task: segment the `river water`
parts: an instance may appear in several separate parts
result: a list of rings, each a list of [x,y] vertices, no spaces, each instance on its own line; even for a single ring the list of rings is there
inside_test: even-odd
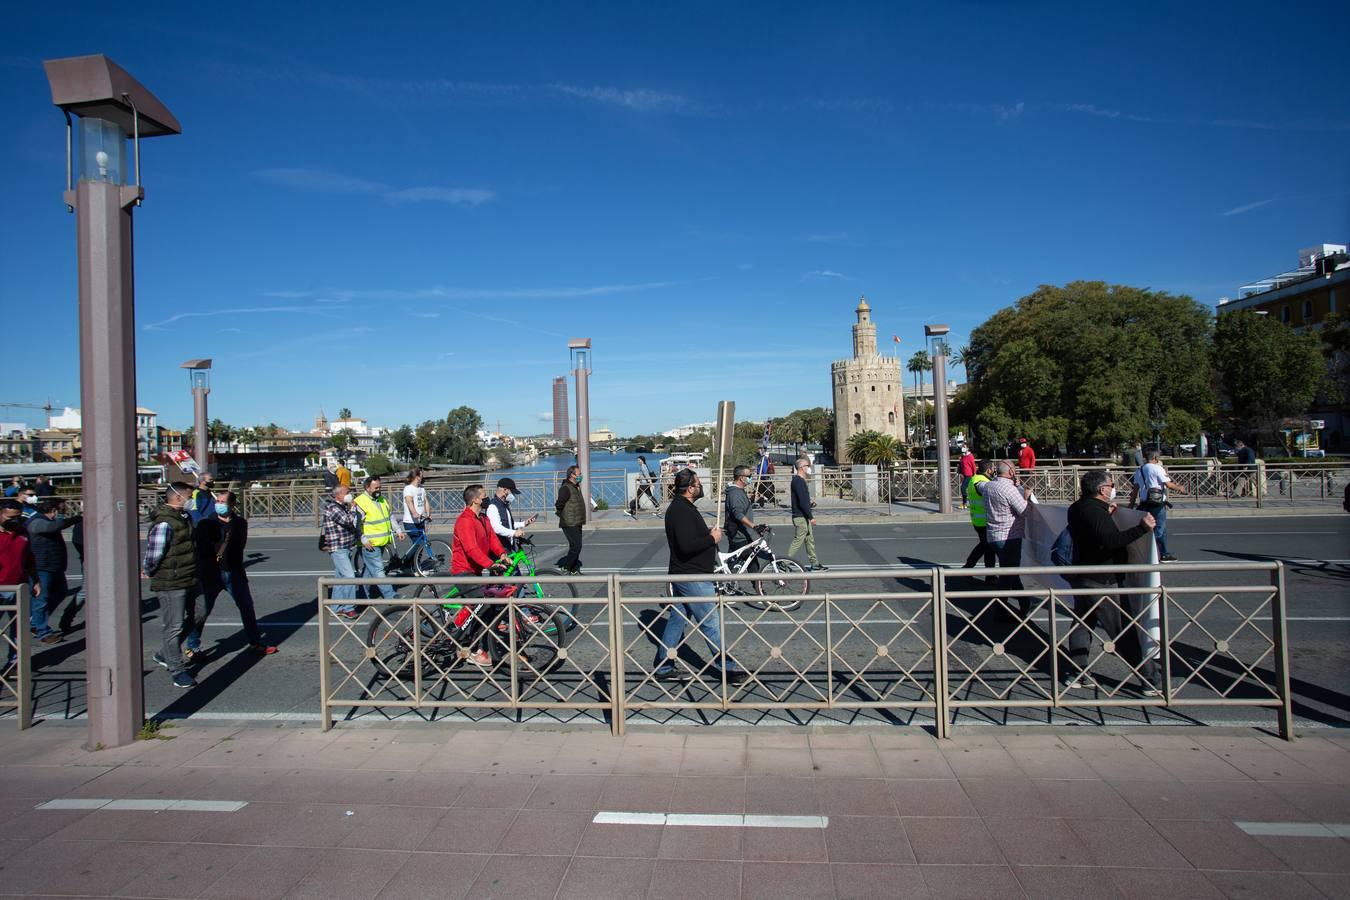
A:
[[[535,463],[493,471],[495,475],[527,475],[536,477],[554,472],[561,472],[574,463],[574,456],[570,453],[539,458]],[[613,454],[592,451],[590,463],[593,474],[618,471],[629,472],[638,472],[637,454],[622,452]],[[656,472],[660,460],[666,456],[665,452],[644,454],[651,471]]]

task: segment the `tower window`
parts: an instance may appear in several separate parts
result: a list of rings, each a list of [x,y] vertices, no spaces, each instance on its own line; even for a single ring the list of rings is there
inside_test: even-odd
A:
[[[855,413],[853,417],[853,423],[856,427],[861,425],[861,414]]]
[[[875,385],[872,385],[871,388],[872,391],[875,392]]]
[[[892,411],[888,413],[888,424],[893,425],[895,424],[895,413]]]

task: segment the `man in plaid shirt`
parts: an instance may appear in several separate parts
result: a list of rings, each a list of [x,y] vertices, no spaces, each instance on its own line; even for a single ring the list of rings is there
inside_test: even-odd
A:
[[[353,552],[357,545],[359,530],[356,513],[352,509],[353,498],[349,486],[339,485],[332,492],[332,497],[326,501],[321,520],[320,550],[329,554],[334,567],[334,578],[355,578]],[[355,600],[355,585],[337,585],[331,589],[332,599]],[[359,614],[352,603],[333,607],[334,613],[345,618],[357,618]]]

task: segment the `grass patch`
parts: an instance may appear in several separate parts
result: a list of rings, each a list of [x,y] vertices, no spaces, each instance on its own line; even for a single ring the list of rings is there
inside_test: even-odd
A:
[[[173,728],[173,723],[158,719],[152,718],[146,720],[135,738],[139,740],[172,740],[175,736],[163,733],[166,729]]]

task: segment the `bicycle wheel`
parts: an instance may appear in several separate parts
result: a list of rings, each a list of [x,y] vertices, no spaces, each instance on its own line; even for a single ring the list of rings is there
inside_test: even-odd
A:
[[[568,604],[568,600],[574,600],[578,595],[575,584],[570,583],[554,584],[535,583],[526,587],[522,594],[522,599],[531,602],[535,599],[542,603],[563,604],[556,606],[556,611],[561,614],[566,631],[574,630],[579,624],[575,617],[577,610],[576,604]],[[541,568],[535,570],[535,575],[562,576],[567,574],[556,568]]]
[[[800,596],[808,592],[810,583],[805,579],[800,580],[768,577],[755,582],[758,593],[767,599],[751,604],[759,608],[771,608],[783,611],[791,611],[797,609],[801,604]],[[792,559],[774,559],[761,570],[762,574],[775,575],[796,575],[804,572],[803,567]]]
[[[447,542],[440,540],[432,540],[419,544],[413,566],[417,573],[423,576],[431,576],[439,574],[449,574],[452,554],[451,547]]]
[[[369,626],[366,641],[367,646],[375,651],[377,678],[402,678],[411,676],[413,643],[411,621],[396,617],[391,621],[378,616]]]
[[[532,608],[522,607],[517,610],[516,620],[518,624],[517,649],[521,663],[534,672],[541,673],[552,667],[558,658],[559,652],[567,643],[567,628],[562,610],[538,607]],[[529,617],[534,614],[539,614],[538,622],[530,622]]]

